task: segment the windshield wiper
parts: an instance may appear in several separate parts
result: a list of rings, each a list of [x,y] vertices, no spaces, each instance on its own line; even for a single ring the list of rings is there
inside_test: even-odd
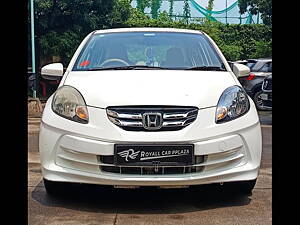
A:
[[[185,69],[188,70],[196,70],[211,71],[225,71],[227,70],[221,67],[211,66],[197,66],[195,67],[190,67]]]
[[[148,69],[170,69],[168,68],[161,67],[155,66],[139,65],[134,65],[130,66],[126,66],[110,67],[98,67],[87,69],[90,71],[107,70],[125,70],[140,69],[138,68],[145,69],[143,68]]]
[[[187,70],[195,70],[212,71],[226,71],[225,69],[221,67],[209,66],[201,66],[185,68],[173,67],[175,68],[169,67],[150,66],[146,65],[129,65],[131,66],[126,66],[108,67],[96,67],[88,69],[90,71],[109,70],[125,70],[144,69],[155,69],[174,70],[182,70],[180,69]]]

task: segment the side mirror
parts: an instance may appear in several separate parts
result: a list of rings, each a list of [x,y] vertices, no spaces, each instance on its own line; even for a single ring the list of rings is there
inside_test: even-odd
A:
[[[237,77],[248,76],[250,72],[250,68],[249,67],[242,64],[234,63],[232,67],[233,72],[236,76]]]
[[[53,80],[57,80],[63,76],[63,64],[61,63],[51,63],[53,64],[49,64],[41,68],[41,74],[44,79]]]

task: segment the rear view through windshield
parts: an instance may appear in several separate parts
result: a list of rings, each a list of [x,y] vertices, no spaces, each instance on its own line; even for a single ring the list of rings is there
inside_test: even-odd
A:
[[[142,66],[157,67],[173,69],[184,69],[196,67],[208,67],[225,68],[216,51],[205,36],[201,34],[196,34],[169,32],[123,32],[120,33],[94,34],[85,46],[77,59],[75,64],[72,70],[92,70],[98,68],[114,68],[132,66]]]

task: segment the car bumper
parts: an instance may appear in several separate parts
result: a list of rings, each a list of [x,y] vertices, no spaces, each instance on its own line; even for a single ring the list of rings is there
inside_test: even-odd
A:
[[[182,130],[176,131],[148,132],[138,132],[126,131],[112,124],[107,118],[105,110],[89,107],[90,118],[103,118],[100,125],[98,120],[90,120],[89,124],[81,124],[67,120],[56,115],[46,106],[40,129],[39,144],[43,177],[48,180],[63,182],[85,183],[105,185],[132,186],[164,186],[195,185],[213,183],[249,180],[257,178],[260,166],[262,145],[261,138],[261,130],[256,110],[251,100],[251,109],[245,116],[223,124],[214,124],[215,107],[200,109],[196,121]],[[179,174],[128,174],[104,171],[99,156],[114,156],[114,144],[194,144],[194,156],[205,156],[205,160],[201,166],[202,170],[198,172]]]
[[[252,167],[248,165],[243,167],[217,173],[212,174],[192,175],[184,175],[162,176],[159,177],[155,176],[146,176],[140,177],[125,175],[120,176],[110,175],[98,175],[80,171],[66,169],[60,170],[63,168],[53,168],[53,167],[49,169],[45,168],[42,169],[43,173],[43,177],[48,180],[60,182],[82,183],[91,184],[105,185],[118,186],[185,186],[206,184],[219,183],[239,181],[250,180],[256,179],[258,175],[259,169],[258,167]]]

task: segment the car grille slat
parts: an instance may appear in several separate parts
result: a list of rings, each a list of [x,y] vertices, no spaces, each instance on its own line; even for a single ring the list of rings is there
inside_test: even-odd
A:
[[[195,113],[197,116],[197,113],[198,109],[194,109],[196,110],[189,111],[188,113],[182,113],[178,112],[172,113],[164,113],[163,118],[166,119],[187,119],[193,117],[195,117]]]
[[[124,120],[111,117],[109,117],[109,120],[115,124],[116,125],[123,127],[143,127],[143,126],[142,122],[138,121],[136,121]]]
[[[107,115],[109,120],[114,124],[120,127],[125,130],[132,131],[166,131],[179,130],[189,125],[196,120],[198,113],[198,108],[196,107],[163,106],[145,106],[137,107],[122,106],[118,107],[108,107],[106,111],[107,111]],[[162,125],[159,129],[155,130],[151,130],[145,129],[143,122],[143,113],[160,113],[162,116]]]
[[[116,118],[125,119],[142,119],[142,114],[138,113],[138,114],[120,113],[117,112],[113,110],[109,110],[108,108],[107,112],[108,116]]]

